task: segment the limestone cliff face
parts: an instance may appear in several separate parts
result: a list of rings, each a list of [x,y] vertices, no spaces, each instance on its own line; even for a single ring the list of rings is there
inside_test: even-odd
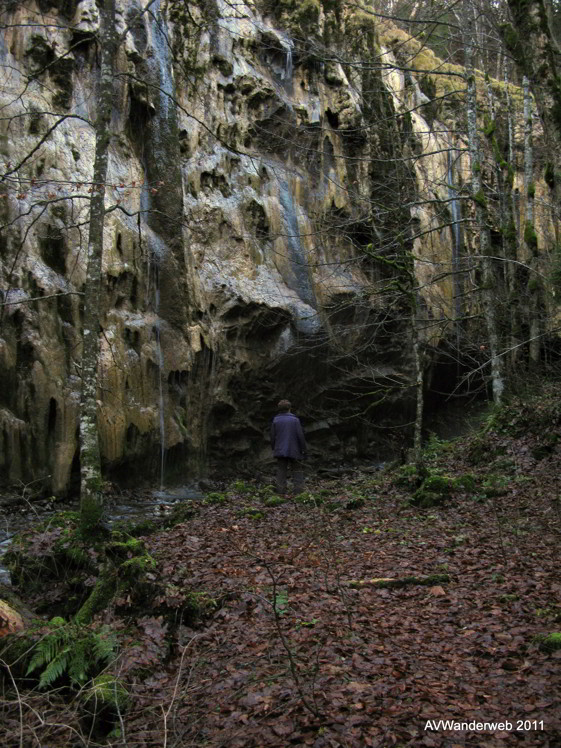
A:
[[[138,1],[118,2],[121,42],[117,54],[105,239],[99,399],[99,436],[108,476],[157,479],[165,463],[165,479],[193,477],[210,467],[265,458],[267,425],[278,397],[289,397],[304,418],[311,443],[322,434],[322,450],[365,449],[371,435],[364,409],[381,386],[387,395],[375,418],[407,413],[412,399],[409,312],[392,292],[396,260],[406,277],[407,267],[392,239],[426,258],[416,269],[420,279],[439,273],[438,261],[450,262],[453,233],[449,227],[419,239],[442,214],[410,206],[427,194],[447,201],[464,159],[459,153],[450,179],[449,139],[431,133],[422,111],[428,100],[415,82],[390,69],[359,63],[385,53],[390,67],[393,52],[381,47],[372,18],[337,4],[315,2],[266,4],[161,0],[140,17]],[[0,465],[4,482],[40,480],[53,492],[67,491],[76,468],[80,364],[80,292],[84,284],[88,209],[94,148],[98,64],[95,35],[100,23],[95,2],[36,1],[4,5],[5,33],[0,48],[2,70],[0,164],[1,278],[4,291],[0,335]],[[423,306],[437,317],[449,308],[452,292],[447,279]],[[407,118],[398,113],[416,102],[419,108]],[[437,155],[414,162],[411,155],[429,151]]]

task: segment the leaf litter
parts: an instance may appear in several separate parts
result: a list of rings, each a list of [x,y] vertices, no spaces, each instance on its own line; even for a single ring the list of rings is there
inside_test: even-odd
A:
[[[396,486],[395,473],[366,474],[358,471],[336,482],[309,478],[307,494],[281,503],[262,500],[267,491],[254,484],[230,488],[220,500],[203,503],[197,513],[182,524],[142,538],[157,565],[149,577],[157,579],[159,593],[151,598],[141,617],[127,617],[125,601],[117,601],[98,617],[118,633],[122,648],[114,668],[131,697],[129,709],[119,717],[119,730],[103,739],[103,745],[234,748],[305,746],[337,748],[427,746],[436,748],[534,746],[561,746],[561,651],[540,647],[540,637],[561,629],[559,558],[561,477],[558,468],[561,451],[555,444],[544,456],[538,452],[540,433],[527,429],[511,439],[495,431],[486,436],[481,467],[473,458],[481,446],[476,438],[435,456],[431,467],[452,476],[473,472],[476,488],[458,490],[440,506],[424,509],[411,505],[411,491]],[[43,745],[74,745],[76,729],[63,733],[59,717],[42,740]],[[495,453],[509,466],[506,480],[489,478]]]
[[[405,496],[388,481],[358,474],[341,483],[313,483],[313,496],[328,495],[329,505],[311,500],[264,508],[261,517],[244,516],[243,509],[254,504],[245,495],[233,495],[225,505],[207,507],[188,523],[146,540],[162,575],[180,587],[213,598],[217,609],[194,625],[179,672],[180,645],[165,667],[172,677],[163,703],[169,702],[172,685],[176,695],[166,726],[176,745],[189,746],[437,746],[561,746],[560,653],[545,653],[536,642],[536,637],[560,627],[558,562],[559,516],[553,513],[545,491],[526,485],[523,499],[514,491],[493,501],[475,502],[465,493],[439,509],[421,510],[404,504]],[[368,585],[350,589],[349,580],[417,578],[446,573],[449,583],[382,588]],[[376,496],[355,510],[344,509],[350,495],[371,493],[375,487]],[[149,683],[138,681],[137,694],[150,702]],[[144,716],[128,716],[129,736]],[[443,729],[441,719],[464,724],[458,729]],[[151,735],[158,733],[159,721],[156,713]],[[468,723],[494,723],[482,730]]]

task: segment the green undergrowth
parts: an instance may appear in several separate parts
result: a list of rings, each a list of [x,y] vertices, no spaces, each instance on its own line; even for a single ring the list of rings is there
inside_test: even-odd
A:
[[[557,632],[555,632],[545,635],[538,635],[535,639],[535,641],[539,646],[542,651],[549,653],[555,652],[561,649],[561,633]]]
[[[408,504],[426,509],[435,506],[443,506],[458,500],[491,501],[498,500],[533,480],[533,464],[557,458],[557,451],[561,442],[561,385],[553,380],[520,396],[511,397],[502,407],[494,407],[480,429],[463,438],[449,441],[439,439],[434,435],[427,441],[420,461],[395,467],[388,472],[392,485],[406,494]]]
[[[115,728],[120,716],[126,712],[130,699],[127,689],[117,674],[110,671],[117,661],[118,651],[118,638],[108,625],[85,625],[56,616],[47,622],[32,626],[17,635],[8,636],[0,640],[0,684],[4,692],[17,682],[20,688],[35,688],[41,691],[55,693],[64,699],[73,701],[78,715],[93,735],[100,736]]]

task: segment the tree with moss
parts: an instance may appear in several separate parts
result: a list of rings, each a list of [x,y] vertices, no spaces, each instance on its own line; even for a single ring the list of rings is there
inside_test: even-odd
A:
[[[101,330],[100,323],[102,270],[105,219],[109,209],[106,202],[110,142],[112,137],[111,116],[116,88],[115,61],[119,46],[123,43],[128,27],[119,35],[117,31],[115,0],[104,0],[99,6],[99,31],[95,40],[99,53],[99,76],[96,120],[91,123],[77,112],[58,113],[57,109],[68,110],[70,102],[59,93],[52,97],[55,112],[38,110],[34,104],[26,105],[26,90],[43,75],[49,75],[54,84],[64,86],[69,82],[61,79],[65,66],[63,57],[58,59],[41,34],[37,33],[30,53],[33,63],[33,72],[23,89],[16,94],[13,101],[23,101],[23,112],[17,115],[9,113],[7,119],[9,123],[20,118],[29,121],[29,133],[36,134],[40,120],[49,117],[53,122],[16,164],[9,163],[0,178],[5,191],[1,197],[10,198],[18,181],[21,191],[18,197],[25,200],[31,192],[31,207],[5,223],[4,228],[9,230],[32,214],[31,226],[49,209],[64,216],[64,204],[70,204],[72,212],[77,202],[86,198],[89,205],[89,213],[86,220],[88,235],[85,263],[85,281],[82,296],[82,311],[83,325],[81,333],[79,434],[81,520],[84,531],[92,531],[97,527],[103,509],[101,460],[98,433],[98,404],[99,398],[98,375]],[[66,196],[54,180],[41,180],[34,176],[28,179],[26,170],[55,130],[67,120],[76,118],[92,125],[95,136],[95,152],[89,193]],[[156,0],[151,0],[133,16],[136,20],[149,10]],[[51,27],[47,19],[35,25],[47,35]],[[1,310],[2,316],[11,302],[8,288]],[[21,240],[11,270],[16,266],[24,244]],[[74,46],[83,43],[84,37],[77,34]],[[37,188],[38,198],[33,201],[33,192]],[[30,229],[29,225],[23,233],[24,240]],[[6,22],[6,29],[16,27]]]
[[[80,417],[81,514],[83,527],[88,530],[95,528],[101,516],[103,506],[101,462],[97,426],[97,406],[99,343],[99,318],[104,225],[105,221],[105,196],[109,153],[111,114],[114,86],[114,65],[117,39],[115,25],[115,0],[105,0],[101,8],[100,45],[101,56],[99,102],[95,129],[96,139],[93,175],[93,192],[90,205],[89,234],[87,253],[87,264],[84,303],[83,347],[81,363],[82,383]]]

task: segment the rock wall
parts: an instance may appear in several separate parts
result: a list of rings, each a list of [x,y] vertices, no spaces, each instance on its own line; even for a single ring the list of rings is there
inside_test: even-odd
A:
[[[118,2],[118,28],[121,38],[117,57],[103,264],[104,304],[100,310],[99,435],[107,476],[119,480],[185,480],[210,470],[241,469],[268,458],[267,426],[279,397],[288,397],[304,420],[313,450],[328,460],[350,451],[377,454],[388,438],[373,427],[410,418],[414,388],[410,344],[410,311],[395,286],[411,277],[405,251],[415,248],[417,277],[428,284],[450,260],[455,235],[449,225],[420,239],[442,216],[443,207],[419,208],[426,195],[454,205],[449,186],[465,179],[462,145],[439,133],[426,118],[427,100],[415,80],[391,68],[394,52],[381,44],[373,17],[341,4],[316,1],[232,4],[223,0],[157,1],[141,16],[139,2]],[[84,283],[88,206],[94,150],[98,54],[95,37],[100,21],[94,0],[41,0],[4,5],[0,63],[7,74],[1,91],[0,174],[1,273],[4,304],[0,309],[0,466],[3,483],[39,481],[55,494],[69,491],[79,463],[77,435],[80,374],[80,293]],[[450,313],[453,281],[446,278],[423,299],[424,314],[436,317]],[[451,178],[449,146],[458,149]]]

